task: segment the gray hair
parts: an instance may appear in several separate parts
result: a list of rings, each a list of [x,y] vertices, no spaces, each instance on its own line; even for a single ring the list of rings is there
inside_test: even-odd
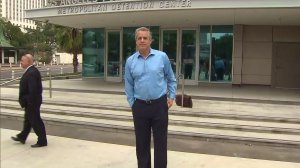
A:
[[[148,28],[144,27],[139,27],[141,28],[137,28],[135,32],[135,39],[137,39],[137,33],[140,31],[145,31],[149,32],[150,36],[150,40],[152,40],[152,34],[150,30]]]

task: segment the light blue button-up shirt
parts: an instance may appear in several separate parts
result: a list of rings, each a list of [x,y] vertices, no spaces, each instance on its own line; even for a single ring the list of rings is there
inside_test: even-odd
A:
[[[126,92],[128,102],[131,107],[136,99],[146,100],[150,100],[157,99],[166,94],[167,94],[169,98],[175,99],[176,92],[177,86],[176,79],[171,66],[170,62],[166,53],[157,50],[151,49],[149,54],[145,59],[138,51],[129,57],[126,62],[125,69],[125,94]]]

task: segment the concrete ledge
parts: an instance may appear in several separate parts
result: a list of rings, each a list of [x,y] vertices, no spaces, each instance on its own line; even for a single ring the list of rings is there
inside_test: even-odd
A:
[[[299,145],[292,144],[288,145],[278,144],[281,142],[261,142],[258,140],[252,140],[242,139],[238,140],[234,139],[227,139],[230,137],[222,137],[208,134],[206,135],[202,134],[189,136],[188,134],[181,134],[183,133],[169,131],[169,143],[168,147],[170,150],[190,152],[199,153],[219,155],[240,157],[260,159],[294,162],[300,162],[300,155],[298,155],[300,151]],[[102,142],[134,146],[135,142],[133,128],[127,127],[118,128],[118,126],[104,125],[99,125],[91,123],[89,124],[76,121],[72,122],[68,122],[63,120],[55,120],[47,118],[44,118],[47,131],[47,134],[65,137]],[[22,115],[6,116],[1,115],[1,128],[14,129],[19,130],[22,126]]]

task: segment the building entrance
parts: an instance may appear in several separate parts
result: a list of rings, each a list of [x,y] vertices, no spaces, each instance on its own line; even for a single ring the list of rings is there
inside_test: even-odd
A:
[[[197,64],[197,57],[196,57],[198,49],[197,48],[197,34],[197,30],[191,29],[163,29],[162,32],[162,50],[167,53],[168,57],[169,57],[174,74],[176,74],[177,77],[182,74],[184,77],[187,85],[188,84],[193,85],[197,85],[197,78],[198,68],[199,64]]]
[[[122,80],[122,70],[121,43],[121,31],[117,30],[118,31],[107,31],[106,36],[106,70],[105,72],[106,80],[109,81],[121,82]]]
[[[150,26],[153,40],[151,48],[164,51],[169,57],[173,71],[177,77],[181,74],[183,74],[185,78],[185,84],[190,85],[196,85],[200,82],[210,83],[211,82],[231,82],[232,62],[232,53],[233,39],[232,26],[200,26],[200,28],[165,28],[161,29],[157,26]],[[109,30],[101,28],[85,29],[83,31],[83,77],[92,77],[103,78],[107,81],[122,82],[126,60],[130,56],[136,52],[135,31],[137,27],[124,27],[119,29]]]

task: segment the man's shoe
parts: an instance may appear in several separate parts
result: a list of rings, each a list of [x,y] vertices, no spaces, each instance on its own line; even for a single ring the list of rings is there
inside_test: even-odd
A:
[[[25,140],[23,140],[17,137],[13,137],[12,135],[11,139],[15,141],[17,141],[23,144],[25,144]]]
[[[47,146],[47,144],[38,144],[38,143],[30,146],[33,148],[35,148]]]

